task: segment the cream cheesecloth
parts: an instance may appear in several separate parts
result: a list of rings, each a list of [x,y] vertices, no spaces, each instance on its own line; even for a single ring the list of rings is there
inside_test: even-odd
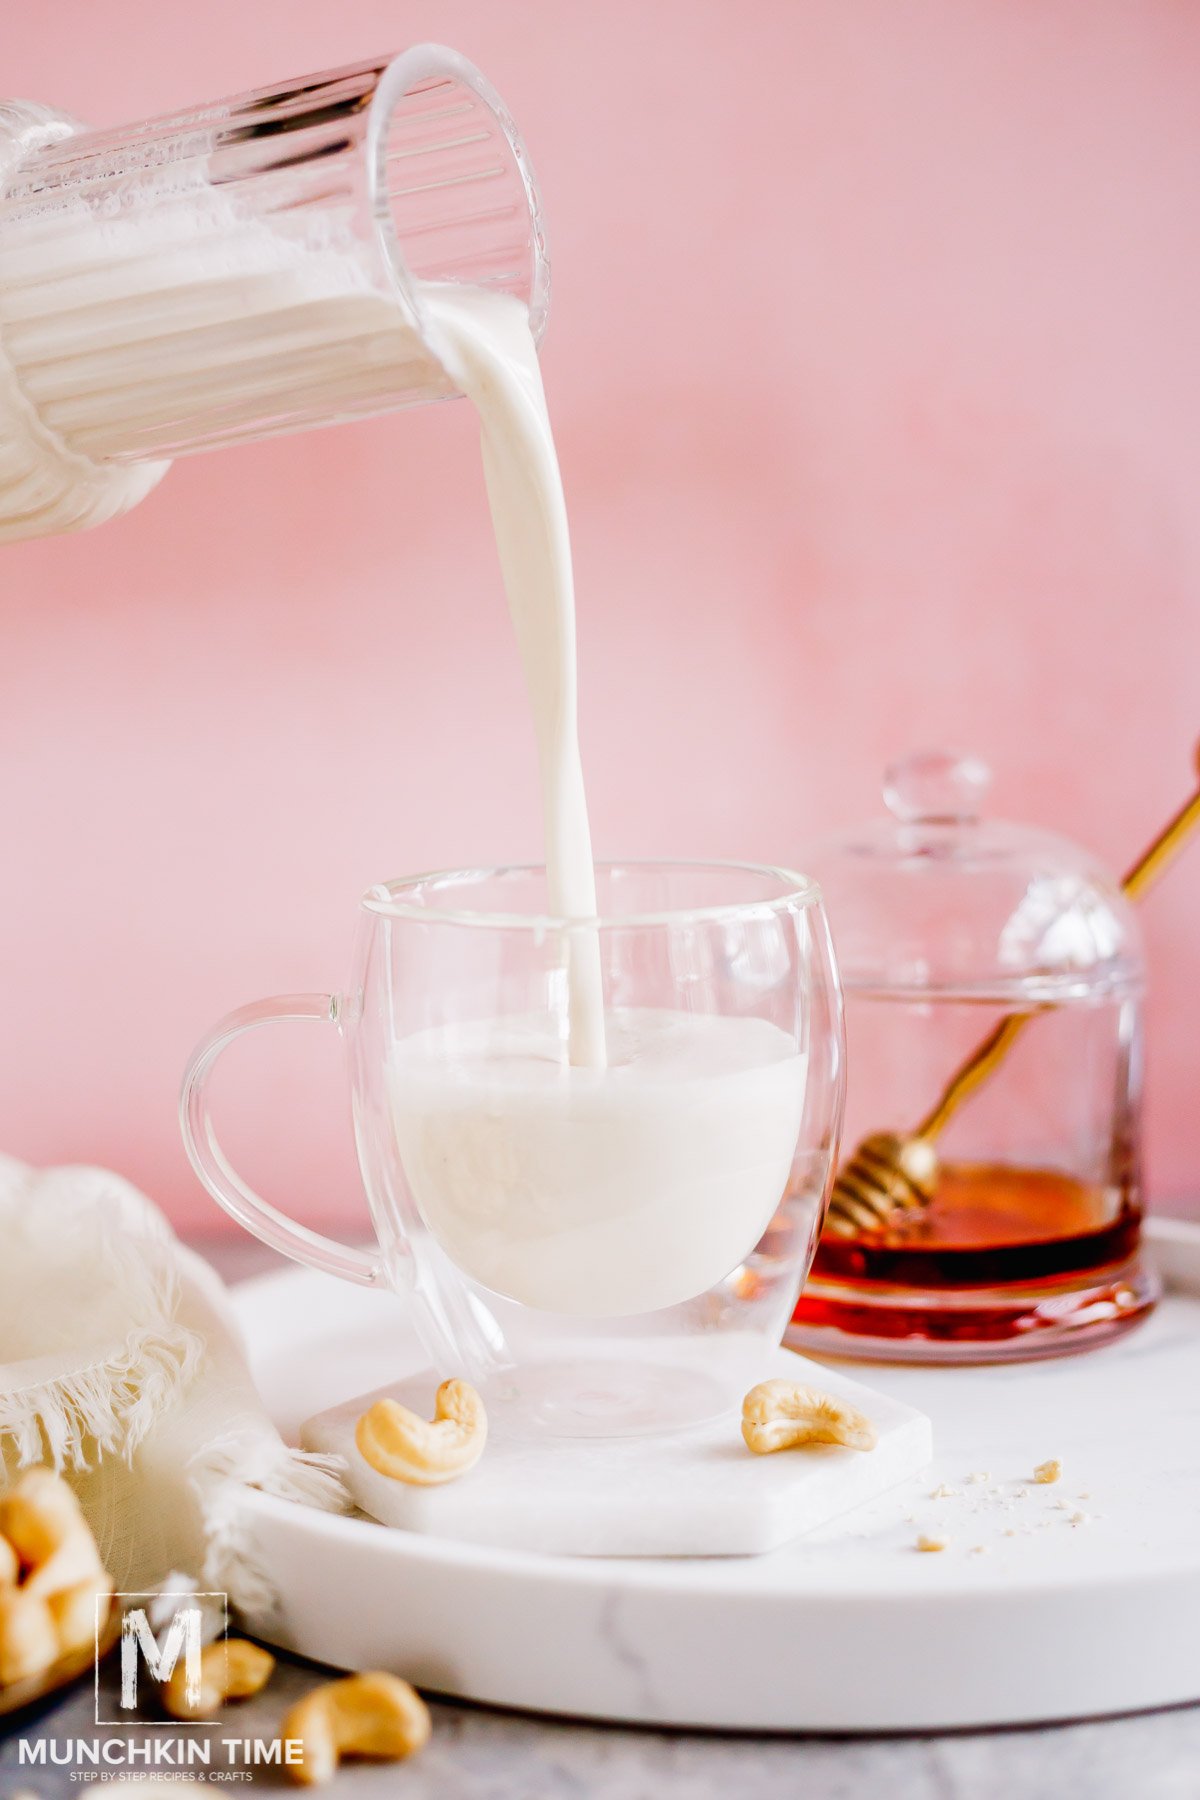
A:
[[[287,1447],[262,1409],[246,1366],[220,1280],[206,1263],[180,1245],[158,1208],[119,1176],[85,1166],[38,1170],[0,1156],[0,1489],[30,1464],[47,1463],[67,1474],[78,1493],[118,1591],[146,1592],[173,1570],[193,1576],[201,1587],[226,1591],[234,1605],[257,1609],[271,1600],[247,1555],[238,1524],[239,1498],[247,1484],[330,1511],[348,1505],[334,1460]]]

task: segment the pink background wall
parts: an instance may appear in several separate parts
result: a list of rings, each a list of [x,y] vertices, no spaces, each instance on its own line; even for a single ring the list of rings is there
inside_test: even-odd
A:
[[[1177,0],[821,0],[397,3],[212,0],[202,9],[107,0],[102,5],[20,9],[5,31],[4,86],[106,125],[433,36],[477,60],[512,104],[540,169],[552,231],[556,294],[544,361],[571,504],[579,575],[585,745],[599,850],[795,860],[806,835],[874,809],[882,763],[911,744],[962,743],[994,762],[999,809],[1071,831],[1119,864],[1184,793],[1200,722],[1199,243],[1200,11]],[[356,896],[370,879],[448,862],[537,856],[533,751],[489,533],[471,415],[459,404],[182,463],[141,511],[96,533],[5,550],[0,733],[7,843],[0,963],[0,1144],[33,1160],[102,1160],[128,1173],[192,1227],[217,1222],[177,1143],[174,1095],[189,1046],[218,1013],[261,992],[336,985],[345,973]],[[358,1217],[335,1039],[295,1028],[295,1043],[246,1048],[227,1094],[230,1143],[273,1194],[313,1219]],[[1153,973],[1149,1115],[1152,1185],[1173,1205],[1195,1197],[1199,852],[1145,906]]]

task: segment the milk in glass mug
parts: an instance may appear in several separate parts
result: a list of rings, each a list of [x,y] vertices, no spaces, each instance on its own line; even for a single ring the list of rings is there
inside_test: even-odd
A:
[[[781,1337],[816,1248],[834,1165],[842,1112],[844,1058],[840,986],[818,889],[787,870],[742,864],[598,864],[599,917],[572,921],[549,915],[544,869],[515,867],[422,875],[372,887],[362,899],[353,969],[346,991],[268,998],[228,1015],[196,1049],[184,1079],[180,1116],[188,1155],[206,1189],[244,1228],[303,1264],[366,1285],[388,1285],[407,1298],[420,1341],[439,1377],[465,1376],[512,1422],[567,1435],[619,1435],[695,1424],[738,1406]],[[346,1044],[357,1151],[377,1242],[370,1250],[340,1244],[287,1218],[252,1191],[223,1156],[211,1123],[207,1085],[216,1057],[238,1034],[273,1020],[305,1018],[332,1023]],[[603,999],[605,1066],[575,1066],[568,1060],[568,1020],[584,970]]]

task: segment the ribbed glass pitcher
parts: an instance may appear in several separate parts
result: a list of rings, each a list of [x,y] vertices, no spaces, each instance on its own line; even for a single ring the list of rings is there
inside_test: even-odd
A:
[[[0,541],[89,526],[128,509],[156,484],[173,456],[415,404],[453,391],[425,335],[420,284],[448,280],[511,292],[527,304],[535,337],[545,326],[549,273],[538,193],[527,155],[504,104],[479,72],[451,49],[423,44],[404,53],[116,130],[90,131],[44,107],[17,102],[0,110]]]

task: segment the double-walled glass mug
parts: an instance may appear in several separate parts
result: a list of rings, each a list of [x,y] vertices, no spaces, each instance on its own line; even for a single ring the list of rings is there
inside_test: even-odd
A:
[[[544,870],[517,868],[432,874],[375,886],[362,899],[353,969],[346,991],[269,998],[228,1015],[197,1048],[184,1079],[180,1117],[189,1158],[210,1195],[261,1241],[305,1264],[364,1285],[389,1285],[407,1298],[422,1346],[438,1375],[470,1378],[513,1428],[599,1436],[687,1426],[737,1406],[779,1341],[816,1248],[842,1121],[843,1058],[841,993],[819,890],[802,877],[768,866],[648,864],[598,865],[599,918],[571,922],[548,915]],[[378,1246],[352,1249],[293,1222],[253,1192],[224,1159],[211,1123],[206,1083],[219,1053],[241,1033],[274,1020],[304,1018],[332,1023],[346,1043],[356,1145]],[[566,1057],[574,972],[600,968],[608,1064],[573,1067]]]

